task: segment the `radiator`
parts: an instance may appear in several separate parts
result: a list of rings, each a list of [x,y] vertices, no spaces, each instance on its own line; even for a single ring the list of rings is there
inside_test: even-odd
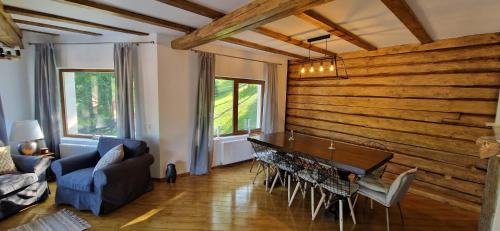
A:
[[[74,144],[69,143],[61,143],[59,146],[60,150],[61,158],[64,158],[69,156],[87,153],[95,151],[97,148],[97,146],[95,145]]]
[[[231,139],[223,138],[220,140],[214,140],[214,148],[215,158],[218,160],[216,164],[219,165],[225,165],[242,161],[252,159],[252,148],[250,142],[246,140],[246,136],[237,136],[239,137],[229,138]]]

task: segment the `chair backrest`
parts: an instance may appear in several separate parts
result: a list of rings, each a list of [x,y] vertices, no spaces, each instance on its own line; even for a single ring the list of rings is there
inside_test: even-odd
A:
[[[386,204],[385,206],[389,207],[393,204],[399,202],[404,196],[408,190],[413,180],[415,179],[417,171],[417,168],[415,168],[407,171],[399,175],[391,185],[388,192],[386,199]]]
[[[108,137],[100,137],[99,140],[97,150],[101,157],[107,153],[111,149],[123,143],[124,149],[125,159],[136,157],[148,152],[149,149],[144,141],[138,140],[124,139]]]

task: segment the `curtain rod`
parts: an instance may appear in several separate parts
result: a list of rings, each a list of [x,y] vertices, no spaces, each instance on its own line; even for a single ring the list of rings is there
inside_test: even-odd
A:
[[[207,52],[208,53],[214,54],[214,55],[227,57],[239,59],[245,60],[258,62],[265,63],[280,65],[283,65],[280,63],[276,63],[270,62],[259,60],[254,59],[246,58],[235,56],[223,54],[210,52]],[[199,52],[205,52],[200,50],[191,49],[192,51]]]
[[[51,44],[58,45],[77,45],[94,44],[108,44],[121,43],[119,42],[80,42],[78,43],[53,43]],[[152,41],[146,41],[144,42],[127,42],[125,43],[140,44],[153,44],[156,42]],[[29,45],[44,44],[46,43],[28,43]]]

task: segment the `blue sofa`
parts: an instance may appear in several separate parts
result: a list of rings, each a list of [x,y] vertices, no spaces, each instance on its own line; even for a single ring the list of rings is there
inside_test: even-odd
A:
[[[46,179],[46,171],[50,164],[50,159],[37,156],[28,156],[11,154],[12,158],[17,168],[18,172],[11,174],[5,174],[0,176],[0,220],[19,211],[33,204],[44,200],[48,197],[49,191]]]
[[[89,153],[72,156],[54,161],[51,167],[57,178],[56,204],[68,204],[80,210],[91,210],[93,214],[99,215],[108,213],[137,198],[143,194],[153,189],[153,183],[150,174],[150,166],[153,162],[154,158],[148,152],[148,148],[145,142],[136,140],[101,137],[98,143],[97,151]],[[92,174],[94,167],[102,156],[109,150],[119,144],[123,144],[125,156],[122,162],[108,166]]]

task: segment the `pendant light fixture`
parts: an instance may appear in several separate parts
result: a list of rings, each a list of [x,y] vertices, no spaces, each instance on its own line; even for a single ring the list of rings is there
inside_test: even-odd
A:
[[[326,51],[328,50],[328,40],[326,40],[330,38],[330,35],[318,36],[320,37],[311,38],[307,40],[309,44],[308,48],[308,60],[300,62],[300,76],[314,73],[315,71],[314,63],[319,61],[319,65],[318,72],[321,73],[325,73],[326,68],[325,67],[329,62],[328,70],[332,75],[328,74],[324,77],[332,76],[336,79],[348,79],[347,69],[343,59],[336,55],[332,56],[328,56]],[[322,58],[317,58],[311,59],[311,49],[312,44],[310,43],[317,41],[325,40],[325,52]],[[340,75],[339,70],[339,66],[341,62],[341,67],[344,71],[343,75]]]

